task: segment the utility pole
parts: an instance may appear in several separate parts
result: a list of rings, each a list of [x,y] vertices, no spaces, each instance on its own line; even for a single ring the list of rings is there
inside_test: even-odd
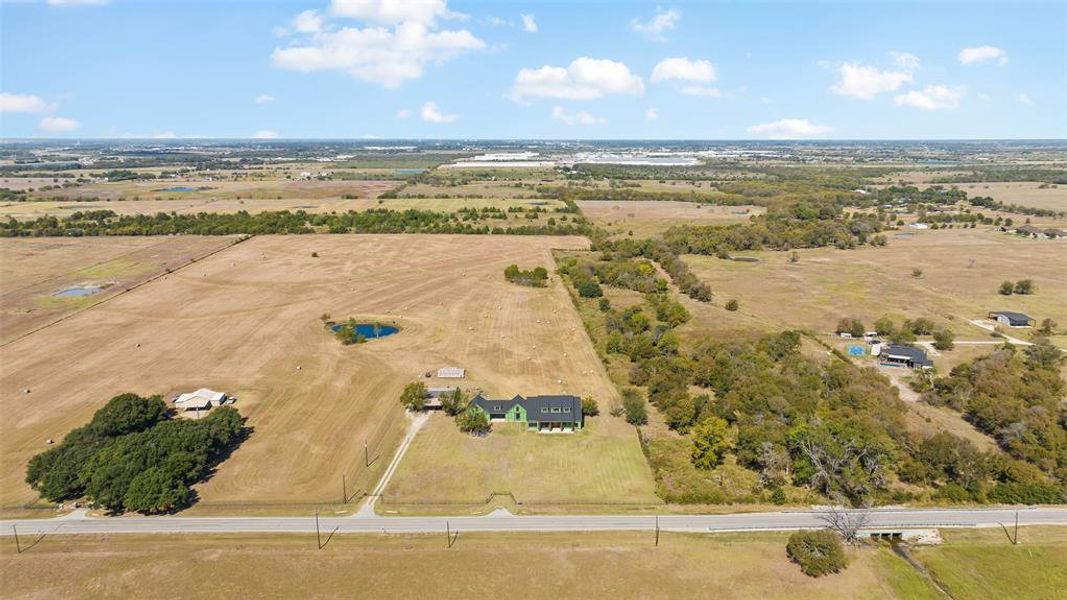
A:
[[[365,467],[369,467],[369,460],[368,443],[366,439],[365,438],[364,445]]]
[[[17,553],[21,555],[21,548],[16,526],[12,525],[14,536],[16,543]]]
[[[450,530],[450,525],[449,521],[446,520],[446,535],[447,547],[451,548],[452,544],[452,540]]]
[[[320,550],[322,549],[321,538],[319,527],[319,512],[320,511],[316,510],[315,517],[317,544],[318,549]]]
[[[1018,543],[1019,512],[1016,508],[1015,515],[1015,523],[1014,540],[1013,545],[1017,545]]]
[[[655,546],[658,547],[660,535],[659,520],[658,514],[655,519]]]
[[[346,478],[344,473],[342,473],[343,496],[343,504],[347,504],[349,497],[347,493],[347,489]]]

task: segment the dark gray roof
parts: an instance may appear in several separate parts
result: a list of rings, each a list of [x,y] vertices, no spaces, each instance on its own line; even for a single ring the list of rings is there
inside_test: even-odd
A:
[[[527,397],[523,403],[527,411],[527,421],[558,421],[581,420],[581,400],[577,396],[567,395],[542,395]],[[548,412],[543,412],[542,409],[548,409]],[[558,408],[558,412],[551,411]],[[565,409],[570,409],[568,413]]]
[[[932,366],[933,363],[928,358],[925,352],[921,349],[914,347],[899,345],[891,345],[883,353],[887,355],[902,356],[906,357],[916,365],[921,366]]]
[[[527,412],[527,420],[532,422],[547,421],[582,421],[581,401],[579,397],[571,395],[542,395],[525,397],[518,395],[511,399],[501,400],[486,398],[480,394],[473,399],[472,403],[488,413],[495,414],[506,412],[510,410],[517,404],[521,404]],[[548,409],[544,413],[541,409]],[[555,413],[552,409],[558,409]]]
[[[1033,319],[1026,314],[1010,311],[992,311],[992,314],[1005,316],[1010,322],[1016,322],[1027,323]]]

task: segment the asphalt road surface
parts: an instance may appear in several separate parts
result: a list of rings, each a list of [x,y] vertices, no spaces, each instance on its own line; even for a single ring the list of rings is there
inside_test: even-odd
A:
[[[433,533],[445,531],[446,525],[452,531],[618,531],[651,530],[656,526],[656,515],[600,515],[588,516],[564,515],[515,516],[501,509],[485,516],[384,517],[364,514],[345,517],[319,517],[319,528],[324,533]],[[20,536],[28,536],[61,534],[294,533],[315,532],[315,517],[191,517],[175,516],[137,517],[90,517],[80,512],[53,519],[0,520],[0,535],[11,536],[15,526]],[[1020,525],[1067,525],[1067,508],[1023,508],[1016,509],[882,509],[870,511],[866,528],[871,529],[1014,526],[1017,513]],[[818,511],[791,512],[718,514],[714,515],[660,515],[657,520],[661,530],[697,532],[778,531],[825,527]]]

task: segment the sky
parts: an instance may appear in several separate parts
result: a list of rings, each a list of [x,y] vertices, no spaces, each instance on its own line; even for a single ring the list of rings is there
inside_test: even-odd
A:
[[[173,1],[163,0],[0,0],[0,138],[232,138],[711,139],[1067,139],[1067,2],[674,2],[463,2],[456,0]]]

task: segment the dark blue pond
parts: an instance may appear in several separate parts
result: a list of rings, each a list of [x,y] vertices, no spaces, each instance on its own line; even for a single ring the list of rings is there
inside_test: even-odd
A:
[[[364,323],[356,324],[355,330],[355,334],[366,339],[371,339],[385,337],[395,334],[400,330],[396,327],[385,325],[379,325]],[[330,329],[335,333],[341,330],[341,328],[345,325],[341,323],[337,323],[330,326]]]
[[[172,187],[161,190],[162,192],[179,193],[186,193],[199,191],[196,187],[179,186],[177,187]]]

